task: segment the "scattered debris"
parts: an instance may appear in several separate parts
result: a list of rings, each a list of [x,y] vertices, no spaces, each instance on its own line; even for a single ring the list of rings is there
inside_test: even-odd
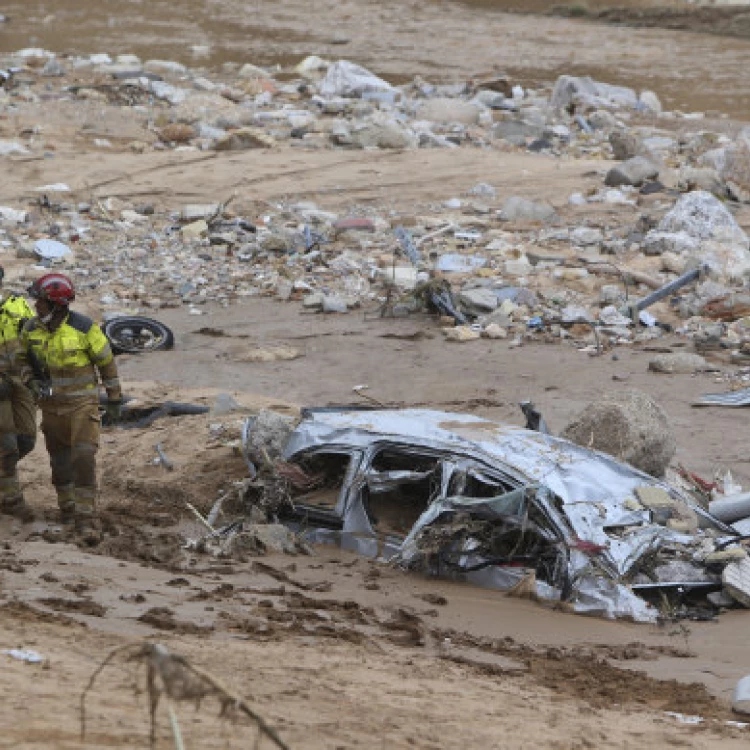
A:
[[[37,652],[31,649],[6,649],[2,651],[2,653],[11,657],[11,658],[33,664],[43,663],[46,659]]]

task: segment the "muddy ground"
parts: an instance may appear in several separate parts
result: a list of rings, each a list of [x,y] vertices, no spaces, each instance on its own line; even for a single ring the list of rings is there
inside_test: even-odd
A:
[[[686,16],[683,3],[672,14],[654,0],[629,0],[610,4],[624,9],[610,12],[613,24],[597,23],[596,19],[550,17],[555,6],[579,6],[592,15],[609,12],[605,2],[566,3],[543,0],[528,3],[515,0],[468,0],[464,2],[405,0],[319,0],[312,11],[304,0],[285,0],[281,2],[234,0],[182,0],[179,13],[171,0],[102,0],[71,0],[53,5],[39,0],[5,0],[1,11],[12,19],[0,27],[0,53],[32,46],[48,47],[60,53],[136,53],[144,59],[178,60],[192,66],[214,67],[227,62],[286,66],[310,54],[354,60],[397,84],[419,75],[435,82],[458,81],[493,70],[509,74],[528,87],[553,80],[560,74],[591,75],[600,80],[656,90],[667,108],[691,112],[712,110],[742,117],[750,110],[750,83],[742,73],[750,46],[748,39],[745,9],[704,9]],[[658,28],[671,23],[677,16],[681,33]],[[739,34],[739,38],[704,33],[718,30]],[[630,21],[655,28],[634,29],[624,25]],[[546,15],[530,15],[507,11],[535,10]]]
[[[746,613],[726,612],[718,622],[648,626],[583,618],[490,591],[412,576],[331,548],[317,548],[312,555],[219,558],[183,549],[201,530],[185,503],[207,512],[220,493],[233,493],[246,468],[233,447],[244,411],[163,420],[146,430],[108,430],[102,439],[101,504],[107,536],[99,548],[82,549],[56,532],[53,491],[42,445],[21,466],[27,498],[43,518],[30,527],[0,520],[0,646],[34,648],[45,660],[28,665],[1,653],[0,748],[147,747],[147,700],[133,691],[134,666],[118,663],[107,669],[89,699],[87,745],[79,737],[79,697],[93,671],[111,649],[146,638],[166,645],[214,674],[251,703],[293,748],[596,747],[747,747],[748,730],[729,725],[728,696],[750,665]],[[532,397],[556,431],[586,402],[609,389],[640,387],[662,402],[678,434],[678,461],[708,477],[728,467],[746,485],[750,480],[743,411],[690,408],[698,393],[725,389],[712,374],[663,376],[647,373],[648,347],[621,348],[596,358],[562,343],[512,348],[504,341],[447,344],[431,318],[381,319],[375,307],[335,318],[302,313],[297,304],[254,298],[226,310],[208,305],[200,317],[175,308],[158,314],[178,335],[175,351],[119,359],[127,392],[143,400],[179,400],[210,405],[225,391],[246,407],[352,403],[352,386],[365,383],[380,402],[464,410],[520,424],[517,401]],[[2,5],[12,22],[0,28],[0,49],[38,45],[59,51],[128,52],[212,66],[226,61],[283,62],[313,53],[351,58],[385,75],[455,81],[496,67],[513,73],[526,85],[570,71],[654,89],[669,106],[744,115],[750,96],[743,65],[748,42],[658,29],[644,31],[560,18],[511,15],[480,5],[348,1],[315,4],[315,15],[295,0],[273,3],[186,3],[177,21],[172,2],[66,2],[63,9],[12,0]],[[95,152],[77,137],[78,120],[69,112],[39,109],[58,155],[54,160],[10,162],[0,184],[0,200],[16,200],[38,183],[69,182],[76,197],[136,195],[168,210],[237,190],[246,202],[309,198],[330,211],[367,203],[407,215],[486,180],[505,193],[549,199],[558,207],[602,165],[517,154],[492,155],[480,151],[389,153],[306,152],[291,149],[245,155],[133,154],[118,147],[116,123],[101,123],[115,149]],[[246,747],[253,727],[217,720],[215,704],[196,711],[189,704],[178,709],[187,747]],[[246,362],[249,349],[281,344],[298,349],[297,360]],[[158,747],[172,747],[165,713],[159,712]],[[159,442],[176,467],[171,473],[154,461]],[[684,724],[666,711],[703,717],[699,725]],[[190,45],[209,45],[208,56],[200,59]],[[679,352],[684,339],[659,341]]]

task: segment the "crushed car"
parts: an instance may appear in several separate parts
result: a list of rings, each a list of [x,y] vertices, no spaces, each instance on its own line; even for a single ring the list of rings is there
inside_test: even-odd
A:
[[[710,515],[690,494],[611,457],[542,432],[498,423],[478,416],[421,409],[346,408],[304,409],[301,420],[282,437],[274,433],[278,462],[262,451],[274,473],[272,505],[275,517],[304,531],[307,542],[336,544],[364,555],[391,561],[405,568],[503,590],[530,584],[537,599],[563,603],[574,612],[653,623],[663,614],[666,601],[716,610],[709,597],[713,594],[727,603],[726,570],[748,563],[742,537],[735,529]],[[246,457],[257,448],[258,421],[250,419],[242,435]],[[264,501],[254,490],[265,483],[249,482],[248,502]],[[280,480],[286,489],[286,502],[281,501]],[[735,569],[732,581],[744,581]],[[742,591],[729,602],[741,602]]]

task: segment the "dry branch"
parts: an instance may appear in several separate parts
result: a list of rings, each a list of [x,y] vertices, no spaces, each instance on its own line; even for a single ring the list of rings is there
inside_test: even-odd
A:
[[[137,662],[147,667],[147,687],[149,699],[150,731],[150,744],[153,749],[156,737],[156,713],[161,697],[165,698],[176,750],[183,750],[184,746],[173,703],[188,700],[199,704],[204,697],[215,697],[221,705],[220,716],[224,716],[230,708],[239,711],[254,721],[259,731],[257,748],[262,737],[268,737],[279,749],[289,750],[288,745],[282,740],[274,729],[241,698],[233,693],[212,675],[190,664],[184,657],[170,653],[166,647],[160,644],[144,643],[119,647],[110,652],[93,673],[81,696],[81,740],[85,740],[86,728],[86,699],[97,678],[108,665],[121,655],[129,662]]]

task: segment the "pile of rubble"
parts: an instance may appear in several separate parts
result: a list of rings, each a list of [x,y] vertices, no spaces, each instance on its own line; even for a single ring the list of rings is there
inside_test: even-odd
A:
[[[178,211],[110,196],[81,203],[66,200],[70,185],[37,185],[35,201],[0,207],[0,250],[44,265],[62,264],[108,309],[129,311],[184,305],[197,315],[206,301],[227,303],[260,294],[299,301],[307,310],[342,314],[363,305],[378,306],[383,314],[408,314],[424,305],[443,314],[447,340],[463,342],[482,337],[523,341],[569,339],[585,350],[652,339],[674,328],[702,345],[732,351],[739,363],[750,349],[750,297],[743,293],[750,270],[750,241],[738,222],[750,197],[750,128],[730,138],[730,124],[718,122],[710,130],[696,113],[665,112],[656,94],[564,75],[549,89],[526,89],[504,77],[482,78],[453,85],[435,85],[419,79],[397,87],[351,62],[308,57],[291,70],[225,65],[221,71],[192,70],[170,61],[142,61],[132,55],[60,58],[46,50],[26,49],[0,62],[0,159],[55,158],[43,125],[31,122],[39,104],[70,113],[93,106],[119,116],[127,147],[137,154],[171,150],[204,153],[257,149],[454,149],[478,149],[535,154],[537,158],[602,160],[593,182],[554,205],[515,195],[500,195],[491,184],[467,184],[464,194],[399,215],[376,205],[354,206],[342,216],[307,201],[260,204],[232,194],[211,205],[185,205]],[[688,286],[664,295],[651,310],[633,303],[694,268],[701,272]],[[88,122],[77,131],[95,149],[115,148]]]

